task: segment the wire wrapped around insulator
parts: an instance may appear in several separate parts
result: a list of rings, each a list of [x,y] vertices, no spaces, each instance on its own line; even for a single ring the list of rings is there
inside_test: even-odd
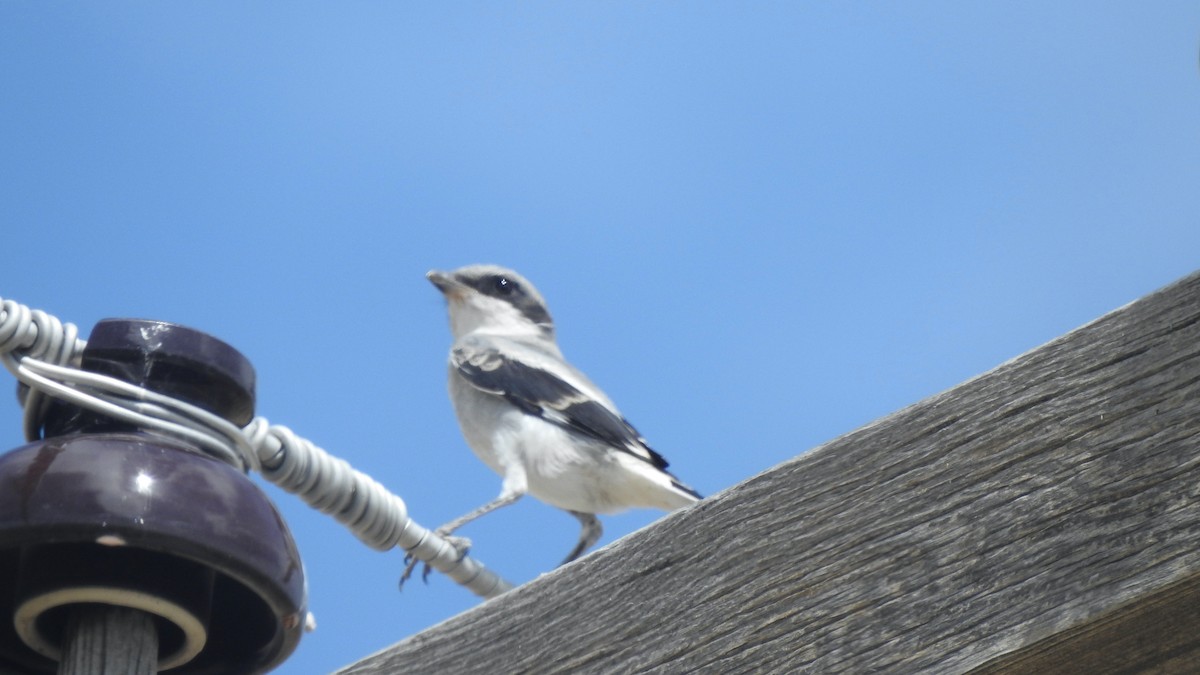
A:
[[[379,551],[399,547],[480,596],[490,598],[512,588],[511,584],[461,553],[444,538],[410,520],[404,501],[372,478],[282,426],[272,425],[260,416],[242,429],[190,404],[99,373],[78,369],[86,341],[79,338],[76,326],[11,300],[0,301],[0,361],[19,380],[19,397],[25,409],[24,426],[27,440],[39,440],[45,408],[51,398],[58,398],[145,429],[185,439],[213,457],[243,470],[259,470],[264,478],[339,521],[363,542]]]
[[[55,317],[41,310],[32,310],[28,307],[12,300],[3,300],[0,304],[0,360],[11,373],[17,376],[18,356],[26,356],[55,365],[77,366],[86,342],[78,338],[78,328],[72,323],[64,323]],[[18,384],[18,399],[24,409],[23,432],[28,441],[40,439],[40,424],[49,400],[44,394],[23,384]]]
[[[334,457],[305,439],[299,437],[286,427],[270,424],[259,416],[244,429],[251,446],[257,450],[264,478],[300,498],[313,507],[334,517],[366,544],[378,550],[387,550],[397,545],[482,597],[490,598],[511,589],[512,585],[473,559],[464,557],[442,537],[417,524],[408,517],[405,502],[370,477],[354,469],[344,460]]]

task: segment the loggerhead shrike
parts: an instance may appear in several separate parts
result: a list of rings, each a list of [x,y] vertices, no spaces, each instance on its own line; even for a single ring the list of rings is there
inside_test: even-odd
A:
[[[576,517],[582,524],[580,538],[561,564],[575,560],[601,537],[602,527],[595,514],[616,512],[636,507],[672,510],[697,502],[702,496],[666,470],[668,464],[623,417],[609,398],[581,372],[566,362],[555,340],[554,327],[542,296],[525,278],[510,269],[489,265],[473,265],[450,272],[430,271],[426,276],[446,298],[454,342],[449,357],[449,392],[463,435],[475,454],[504,479],[499,497],[437,529],[445,537],[463,525],[498,508],[512,504],[527,493]],[[448,537],[464,554],[470,543],[463,538]],[[401,583],[411,575],[416,560],[410,560]]]

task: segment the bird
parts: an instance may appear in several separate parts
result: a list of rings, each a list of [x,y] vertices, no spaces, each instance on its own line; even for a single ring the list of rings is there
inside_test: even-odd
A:
[[[470,265],[448,272],[433,270],[425,275],[446,299],[453,342],[448,361],[448,391],[463,437],[475,455],[503,479],[498,497],[434,530],[465,556],[471,542],[465,538],[450,536],[459,528],[528,494],[577,518],[581,526],[579,538],[560,565],[575,560],[598,541],[604,531],[596,514],[611,514],[631,508],[655,508],[670,511],[697,503],[703,496],[668,471],[668,463],[622,415],[608,396],[565,359],[557,343],[554,324],[542,294],[524,277],[513,270],[494,265]],[[417,562],[410,554],[400,586],[410,577]]]

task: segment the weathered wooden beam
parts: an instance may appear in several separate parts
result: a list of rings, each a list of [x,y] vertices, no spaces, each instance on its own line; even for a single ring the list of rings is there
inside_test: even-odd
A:
[[[1200,672],[1200,275],[1193,275],[984,374],[815,449],[569,565],[355,664],[341,673],[444,672],[467,673],[518,672],[988,672]],[[804,417],[803,401],[796,401],[797,420]]]

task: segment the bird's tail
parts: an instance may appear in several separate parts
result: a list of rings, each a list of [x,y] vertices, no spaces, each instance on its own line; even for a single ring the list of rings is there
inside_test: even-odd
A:
[[[690,505],[704,498],[698,491],[681,481],[669,472],[664,471],[662,472],[669,480],[668,500],[670,509],[675,509]]]
[[[698,491],[682,482],[672,475],[668,474],[670,476],[672,487],[690,497],[692,501],[697,501],[703,499],[703,497]]]
[[[686,484],[664,469],[654,467],[640,458],[622,453],[617,455],[618,459],[632,475],[640,476],[640,480],[633,480],[622,486],[629,490],[622,499],[616,500],[630,506],[673,510],[690,505],[702,499],[698,491]]]

